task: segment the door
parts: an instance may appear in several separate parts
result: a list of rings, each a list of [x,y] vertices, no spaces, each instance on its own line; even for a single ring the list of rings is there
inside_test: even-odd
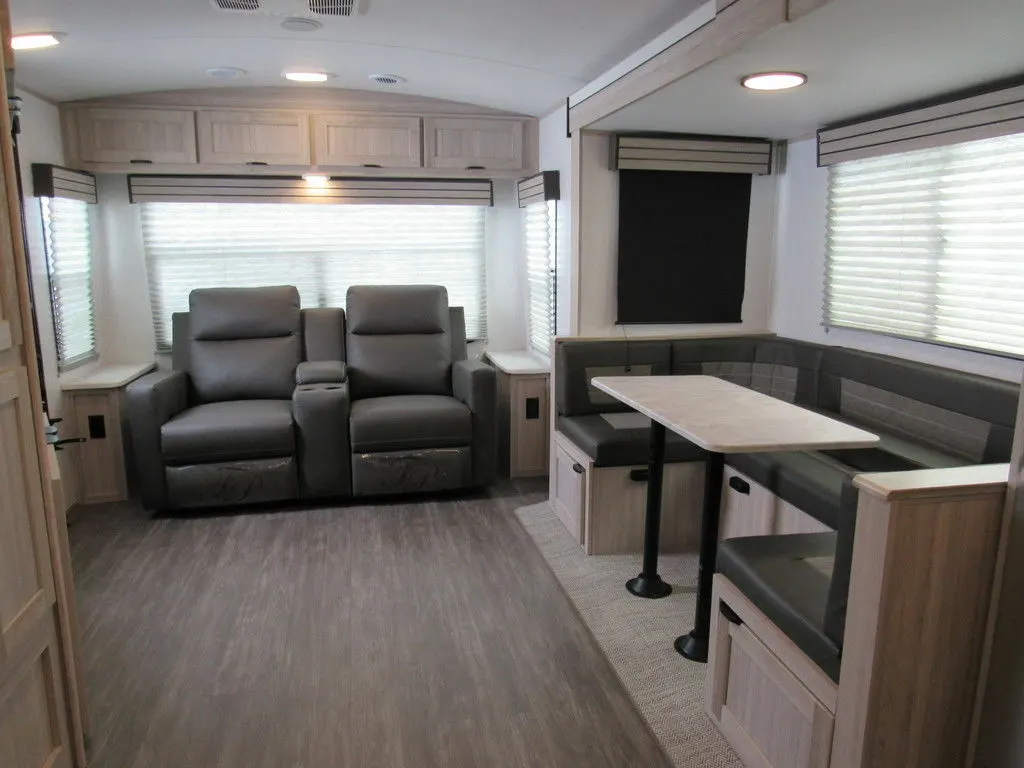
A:
[[[523,123],[518,120],[507,120],[468,118],[431,118],[424,121],[427,167],[457,169],[517,170],[523,169]]]
[[[200,110],[197,114],[197,122],[200,163],[209,164],[309,166],[310,162],[310,136],[308,114],[299,112],[260,110],[242,110],[220,111]]]
[[[20,205],[13,182],[13,158],[7,109],[0,111],[0,296],[0,766],[7,768],[66,768],[73,763],[65,695],[65,662],[58,637],[58,612],[44,487],[39,416],[41,405],[26,304],[27,280],[20,225]],[[6,104],[6,88],[0,79],[0,104]],[[0,10],[6,11],[6,3],[0,2]]]
[[[315,149],[315,159],[318,166],[401,168],[420,168],[422,164],[421,122],[419,118],[356,115],[321,113],[313,116]]]
[[[150,164],[196,164],[195,112],[188,111],[148,109],[83,108],[75,110],[73,119],[78,122],[79,158],[84,163],[138,163],[142,168]]]

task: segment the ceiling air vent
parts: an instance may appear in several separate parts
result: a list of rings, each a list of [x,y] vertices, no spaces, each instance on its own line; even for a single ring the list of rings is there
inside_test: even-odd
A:
[[[406,82],[406,78],[393,74],[372,74],[369,79],[379,85],[393,87]]]
[[[357,4],[356,0],[308,0],[309,11],[314,14],[329,16],[340,16],[345,17],[355,15],[357,8]]]
[[[261,0],[211,0],[214,6],[221,10],[239,12],[250,12],[259,11],[261,7]]]

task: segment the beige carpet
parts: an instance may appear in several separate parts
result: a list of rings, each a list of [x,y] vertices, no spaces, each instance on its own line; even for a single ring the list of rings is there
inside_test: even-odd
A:
[[[741,763],[703,710],[703,684],[706,665],[689,662],[677,654],[672,645],[675,638],[693,627],[697,573],[697,555],[671,555],[660,558],[660,576],[673,585],[673,595],[656,601],[633,597],[625,589],[625,581],[639,573],[640,555],[586,556],[554,514],[547,502],[517,509],[515,513],[532,538],[600,646],[645,720],[677,768],[743,768]]]

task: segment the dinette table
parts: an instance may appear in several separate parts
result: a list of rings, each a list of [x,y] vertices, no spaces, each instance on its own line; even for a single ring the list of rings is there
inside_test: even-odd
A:
[[[629,591],[636,596],[657,599],[671,594],[671,588],[657,573],[666,428],[707,451],[699,559],[697,603],[694,630],[676,640],[675,649],[692,661],[707,662],[712,598],[712,581],[716,563],[725,454],[872,447],[880,441],[876,435],[790,403],[715,377],[699,375],[627,376],[594,377],[592,385],[651,419],[649,464],[642,572],[626,584]]]

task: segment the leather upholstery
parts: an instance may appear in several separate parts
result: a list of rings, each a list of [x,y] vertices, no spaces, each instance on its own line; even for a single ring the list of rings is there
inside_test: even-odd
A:
[[[650,454],[650,428],[629,428],[617,429],[599,414],[579,416],[559,416],[557,422],[557,429],[567,436],[589,456],[594,459],[595,466],[622,466],[647,465]],[[666,431],[666,462],[702,461],[705,455],[704,451],[689,441],[670,431]]]
[[[353,468],[353,493],[358,496],[450,490],[472,486],[475,482],[471,450],[468,446],[422,450],[385,452],[354,453],[352,458]]]
[[[557,412],[562,415],[575,416],[606,412],[620,412],[630,410],[626,405],[590,387],[590,379],[595,375],[594,370],[600,375],[627,375],[639,373],[658,375],[669,374],[671,367],[671,343],[667,341],[633,341],[626,343],[618,341],[565,340],[556,345],[555,360],[556,374],[555,379]]]
[[[288,456],[296,452],[290,400],[251,400],[203,404],[189,409],[172,418],[161,427],[161,441],[163,457],[168,464],[192,464]]]
[[[161,445],[161,427],[169,420],[186,409],[188,402],[188,387],[186,374],[181,371],[156,371],[140,378],[129,384],[126,390],[126,409],[128,414],[131,443],[135,464],[140,480],[140,489],[144,506],[149,509],[160,509],[169,506],[169,497]]]
[[[466,405],[451,397],[434,395],[407,395],[357,400],[351,406],[350,431],[353,450],[357,452],[399,451],[467,446],[473,442],[472,413]]]
[[[299,364],[296,370],[296,385],[306,385],[326,383],[343,383],[347,381],[347,372],[345,363],[338,361],[320,361],[316,362],[304,362]]]
[[[353,400],[371,397],[419,394],[451,395],[452,346],[450,336],[450,317],[447,304],[447,291],[441,286],[352,286],[347,293],[347,362]]]
[[[345,361],[345,311],[340,308],[310,308],[301,310],[302,332],[304,347],[304,361]]]
[[[452,350],[452,358],[453,362],[467,359],[468,356],[464,308],[460,307],[449,307],[451,344]]]
[[[248,460],[217,463],[166,467],[169,494],[174,509],[260,503],[294,498],[299,494],[294,457]]]
[[[217,288],[193,290],[189,296],[191,338],[195,341],[227,341],[295,336],[300,330],[300,304],[298,291],[290,286],[255,288]]]
[[[836,533],[822,533],[775,536],[760,536],[729,539],[719,543],[717,570],[727,578],[813,661],[838,683],[840,667],[840,650],[836,643],[825,634],[824,627],[830,580],[830,567],[823,574],[821,565],[835,557]]]
[[[473,443],[472,448],[472,464],[474,485],[485,486],[492,483],[497,475],[497,384],[495,369],[479,360],[461,360],[452,365],[453,390],[455,398],[468,406],[472,414]]]
[[[300,486],[304,495],[314,497],[350,495],[352,491],[351,456],[349,437],[349,399],[348,388],[344,383],[302,384],[295,389],[292,402],[292,411],[295,422],[299,462]]]

